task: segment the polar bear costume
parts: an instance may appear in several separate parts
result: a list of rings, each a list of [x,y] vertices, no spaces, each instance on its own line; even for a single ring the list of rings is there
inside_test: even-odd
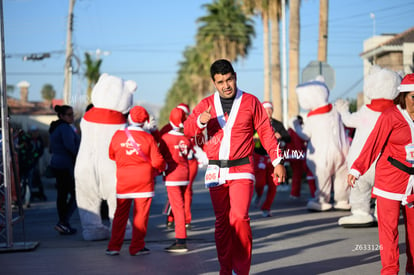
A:
[[[305,111],[309,111],[305,120],[302,128],[297,120],[294,123],[294,129],[299,136],[304,140],[308,141],[307,150],[307,165],[315,177],[316,183],[315,199],[308,200],[307,208],[312,211],[326,211],[332,209],[331,198],[331,191],[333,186],[334,192],[334,208],[340,210],[349,210],[350,206],[348,202],[349,198],[349,189],[347,185],[347,176],[346,157],[349,147],[349,143],[346,137],[344,127],[339,114],[328,101],[329,93],[329,89],[323,81],[316,80],[301,84],[296,87],[296,91],[300,107]]]
[[[81,133],[81,143],[75,166],[76,195],[78,207],[82,228],[82,235],[85,240],[100,240],[110,238],[110,228],[102,223],[100,212],[100,207],[103,199],[107,201],[109,210],[109,217],[112,222],[116,206],[116,163],[109,158],[109,145],[112,137],[116,130],[124,126],[126,122],[125,114],[128,113],[133,104],[133,94],[137,88],[137,84],[132,80],[125,81],[120,78],[106,74],[102,74],[92,91],[91,100],[93,107],[85,113],[80,123]],[[128,226],[125,237],[127,239],[131,237],[131,226]]]
[[[364,81],[364,95],[371,102],[361,107],[357,112],[350,114],[349,109],[348,102],[341,99],[334,104],[338,110],[345,125],[351,128],[355,128],[355,133],[347,158],[347,164],[349,170],[354,161],[359,155],[365,142],[375,125],[380,114],[386,109],[394,105],[393,100],[399,93],[397,89],[401,81],[399,74],[390,70],[382,68],[378,66],[374,66]],[[372,226],[375,221],[375,216],[371,214],[370,207],[371,195],[371,191],[374,184],[375,168],[375,163],[373,163],[367,172],[358,179],[358,183],[351,190],[350,195],[351,215],[343,217],[338,220],[338,224],[344,227],[365,227]]]

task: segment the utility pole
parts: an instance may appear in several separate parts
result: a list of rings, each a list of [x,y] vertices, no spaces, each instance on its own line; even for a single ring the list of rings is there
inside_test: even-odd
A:
[[[72,43],[73,21],[73,10],[75,3],[76,0],[69,0],[69,11],[68,15],[67,34],[66,51],[66,55],[64,73],[64,89],[63,94],[64,104],[68,104],[70,105],[71,94],[72,72],[72,65],[73,47]]]

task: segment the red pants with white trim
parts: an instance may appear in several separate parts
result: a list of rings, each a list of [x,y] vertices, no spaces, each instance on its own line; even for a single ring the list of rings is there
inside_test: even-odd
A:
[[[309,169],[306,164],[306,160],[298,159],[292,159],[288,161],[290,165],[292,170],[292,180],[291,185],[292,183],[291,191],[290,195],[296,197],[300,197],[301,189],[302,176],[306,171],[306,178],[308,183],[311,196],[311,197],[315,197],[316,186],[315,183],[315,179],[312,173]]]
[[[255,169],[255,176],[256,180],[255,185],[255,190],[259,199],[263,194],[264,188],[267,184],[268,188],[266,198],[261,207],[261,210],[265,210],[270,211],[272,205],[277,191],[276,186],[273,180],[273,176],[274,168],[270,160],[270,156],[265,156],[254,153]],[[263,165],[260,168],[259,165]]]
[[[146,246],[144,239],[146,235],[151,202],[152,202],[152,197],[148,198],[122,199],[117,198],[117,205],[112,224],[111,238],[108,245],[108,250],[114,251],[120,251],[123,243],[127,223],[129,216],[132,201],[134,202],[133,211],[133,220],[132,239],[129,247],[129,251],[131,255],[135,254]]]
[[[186,218],[185,222],[186,224],[190,224],[192,220],[191,207],[192,204],[193,190],[192,191],[193,182],[198,172],[198,160],[194,158],[194,159],[189,160],[189,183],[186,188],[184,196],[185,212],[185,218]],[[172,211],[171,212],[167,218],[168,222],[172,222],[174,221],[174,217]]]
[[[398,274],[399,270],[399,248],[398,244],[399,240],[399,234],[398,227],[401,205],[401,201],[392,200],[377,196],[378,225],[379,239],[381,250],[380,252],[382,265],[381,274]],[[406,240],[406,254],[407,258],[406,269],[407,273],[414,273],[413,257],[414,249],[414,208],[409,208],[406,206],[401,207],[404,220]]]
[[[224,184],[216,187],[210,188],[210,195],[216,219],[215,226],[215,234],[216,248],[220,265],[220,275],[232,274],[232,269],[239,275],[245,275],[249,274],[251,264],[252,246],[252,234],[250,225],[249,208],[253,193],[253,180],[241,179],[239,180],[229,180]]]
[[[185,215],[184,196],[187,186],[166,186],[169,200],[171,207],[172,212],[175,220],[175,235],[176,239],[186,239],[187,235],[185,225]]]

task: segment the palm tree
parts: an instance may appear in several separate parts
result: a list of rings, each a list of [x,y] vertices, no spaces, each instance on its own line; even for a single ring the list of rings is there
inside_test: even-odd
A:
[[[208,11],[208,15],[201,17],[196,21],[202,25],[198,28],[197,39],[197,44],[207,44],[212,46],[211,56],[213,60],[221,58],[225,58],[233,61],[237,61],[239,57],[245,57],[252,43],[252,38],[255,34],[253,20],[248,16],[244,14],[239,3],[235,0],[217,0],[212,3],[203,5]]]
[[[327,46],[328,24],[328,0],[320,0],[320,5],[319,26],[319,30],[318,51],[318,61],[322,62],[326,62],[327,60]]]
[[[272,91],[272,101],[274,108],[274,112],[273,114],[276,119],[282,121],[282,109],[281,86],[281,82],[280,49],[280,40],[279,23],[281,15],[281,4],[280,0],[270,0],[269,13],[271,21],[271,73],[272,79],[271,83]]]
[[[85,52],[85,60],[86,70],[84,75],[87,79],[87,99],[89,104],[91,99],[91,94],[93,87],[96,83],[98,80],[100,76],[100,68],[102,61],[102,59],[100,59],[94,60],[88,52]]]
[[[261,16],[263,27],[263,48],[264,52],[263,56],[264,60],[264,100],[269,102],[271,97],[270,92],[270,75],[271,77],[270,68],[270,50],[269,46],[270,42],[269,27],[269,0],[241,0],[242,7],[246,10],[247,14],[258,14]]]
[[[55,98],[56,94],[56,92],[54,88],[51,84],[44,84],[41,90],[42,99],[49,105],[47,106],[51,106],[51,103],[54,98]]]
[[[299,83],[299,63],[300,29],[300,0],[290,0],[289,7],[290,14],[289,33],[289,91],[288,112],[288,116],[292,117],[298,114],[299,110],[296,92],[296,87]]]

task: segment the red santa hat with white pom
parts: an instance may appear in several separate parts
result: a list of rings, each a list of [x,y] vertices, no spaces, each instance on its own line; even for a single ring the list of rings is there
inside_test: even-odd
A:
[[[182,109],[185,113],[186,115],[190,115],[190,109],[188,105],[184,103],[180,103],[178,106],[177,104],[177,108]]]
[[[412,74],[408,74],[403,78],[399,87],[398,88],[399,91],[402,92],[409,92],[414,91],[414,73]]]
[[[130,111],[128,116],[128,120],[131,125],[138,126],[142,127],[146,121],[149,122],[149,115],[147,111],[143,107],[139,106],[134,106]]]
[[[173,129],[177,130],[181,128],[184,128],[184,124],[183,124],[186,119],[186,115],[184,111],[180,108],[177,107],[173,109],[172,110],[169,117],[169,122]]]

